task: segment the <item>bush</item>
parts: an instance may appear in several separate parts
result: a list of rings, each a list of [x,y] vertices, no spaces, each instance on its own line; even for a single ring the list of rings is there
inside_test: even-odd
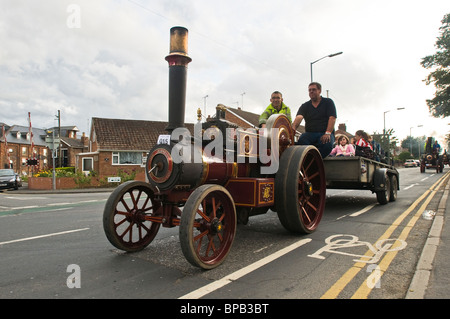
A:
[[[75,176],[73,176],[75,184],[77,184],[79,188],[81,188],[86,187],[91,185],[92,176],[90,174],[86,175],[84,173],[80,172],[77,173],[73,175]]]
[[[119,167],[117,174],[120,178],[121,176],[121,183],[123,183],[130,180],[134,180],[136,176],[136,170],[134,169],[131,170],[131,172],[129,172],[120,168]]]
[[[55,168],[55,176],[58,177],[71,177],[75,176],[75,167],[63,167],[61,168]],[[49,169],[41,170],[32,176],[34,177],[53,177],[53,170],[54,169],[50,168]]]

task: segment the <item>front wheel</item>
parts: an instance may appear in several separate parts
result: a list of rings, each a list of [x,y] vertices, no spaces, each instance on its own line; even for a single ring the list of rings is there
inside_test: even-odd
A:
[[[228,191],[223,187],[219,185],[211,185],[207,184],[199,187],[191,194],[186,202],[181,216],[181,220],[179,232],[182,251],[185,257],[192,265],[205,269],[211,269],[217,267],[224,261],[230,250],[235,236],[236,228],[236,212],[234,202]]]
[[[155,237],[160,227],[160,223],[155,222],[151,220],[160,206],[160,202],[154,200],[154,193],[149,184],[137,181],[130,181],[120,185],[112,192],[105,205],[103,216],[103,227],[107,238],[114,247],[129,252],[139,251],[146,247]]]

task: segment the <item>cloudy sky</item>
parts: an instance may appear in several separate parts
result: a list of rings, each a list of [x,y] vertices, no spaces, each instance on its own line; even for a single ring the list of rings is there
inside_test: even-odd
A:
[[[166,121],[168,100],[168,65],[164,58],[169,53],[169,29],[174,26],[183,26],[189,29],[189,54],[193,60],[189,65],[186,110],[186,122],[195,122],[197,108],[206,109],[206,114],[214,114],[216,105],[220,103],[260,114],[268,104],[271,92],[278,90],[283,93],[284,101],[295,113],[300,105],[309,99],[306,88],[310,80],[310,63],[327,55],[343,51],[341,55],[313,63],[313,79],[323,84],[323,95],[331,97],[337,106],[338,123],[345,123],[349,132],[364,129],[370,133],[382,132],[384,117],[387,129],[393,128],[400,141],[410,135],[439,137],[442,145],[444,136],[450,129],[450,119],[437,119],[430,116],[425,100],[433,97],[435,89],[422,82],[430,71],[420,67],[421,58],[436,53],[435,44],[443,16],[450,12],[449,0],[408,1],[404,0],[276,0],[229,0],[225,1],[205,0],[69,0],[0,0],[0,123],[27,125],[28,111],[35,127],[45,128],[57,125],[55,115],[61,110],[61,125],[75,125],[88,135],[90,119],[96,117]]]

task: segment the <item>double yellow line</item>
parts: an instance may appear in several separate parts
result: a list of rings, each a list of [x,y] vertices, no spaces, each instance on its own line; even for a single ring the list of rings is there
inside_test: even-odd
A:
[[[386,231],[377,241],[389,239],[393,232],[399,227],[402,222],[420,203],[425,197],[426,199],[418,210],[405,227],[398,238],[398,239],[405,240],[427,206],[434,196],[436,192],[442,185],[450,173],[450,172],[447,172],[421,196],[405,211],[400,215]],[[361,262],[357,262],[320,298],[322,299],[335,299],[350,282],[367,264]],[[401,244],[401,240],[397,240],[383,258],[378,265],[380,272],[380,278],[386,271],[398,252],[395,248]],[[363,299],[367,298],[374,286],[367,283],[371,280],[370,276],[364,281],[351,298],[354,299]],[[372,257],[375,254],[369,249],[365,254],[368,258]]]

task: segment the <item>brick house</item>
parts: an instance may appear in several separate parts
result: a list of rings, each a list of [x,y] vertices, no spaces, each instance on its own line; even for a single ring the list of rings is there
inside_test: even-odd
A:
[[[61,142],[60,146],[59,143],[55,145],[56,151],[56,159],[55,163],[56,167],[76,167],[76,154],[82,153],[87,151],[89,146],[89,141],[88,137],[86,137],[84,131],[79,139],[77,135],[80,130],[75,126],[62,126],[60,127],[54,127],[47,130],[49,131],[53,131],[57,140],[57,136],[61,136],[60,140]],[[47,134],[47,140],[51,146],[51,134]],[[51,162],[49,166],[53,166]]]
[[[119,169],[129,172],[136,171],[136,180],[145,181],[145,163],[150,149],[155,145],[160,134],[168,134],[165,130],[168,122],[156,121],[115,119],[99,118],[92,118],[88,152],[76,153],[76,170],[86,173],[93,171],[97,173],[100,178],[117,176]],[[186,127],[193,133],[193,124],[186,124]]]
[[[12,168],[18,173],[22,175],[29,175],[48,166],[50,160],[51,162],[51,153],[47,147],[45,141],[46,131],[38,128],[32,128],[34,149],[34,155],[31,148],[31,140],[28,126],[13,125],[11,126],[1,123],[0,126],[5,126],[5,135],[4,137],[1,130],[0,133],[0,168],[5,168],[12,164]],[[28,159],[31,159],[35,157],[38,161],[38,165],[34,166],[28,166]],[[8,163],[8,153],[9,155],[9,159],[10,163]],[[6,149],[5,137],[7,144],[7,148]]]

